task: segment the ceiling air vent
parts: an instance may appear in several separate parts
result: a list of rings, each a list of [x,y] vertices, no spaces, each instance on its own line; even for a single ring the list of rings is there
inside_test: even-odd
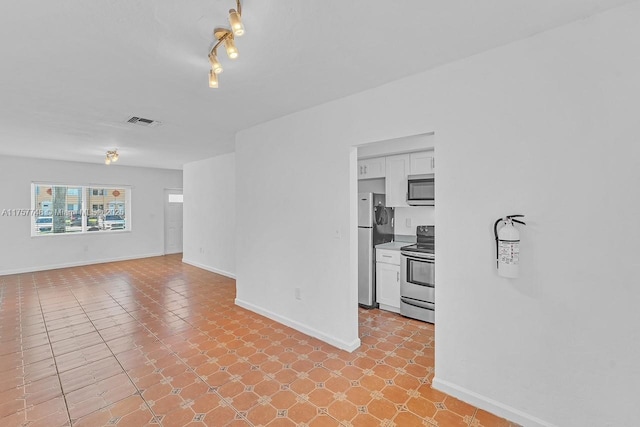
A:
[[[161,122],[144,118],[133,116],[127,120],[128,123],[135,124],[142,126],[149,127],[155,127],[161,125]]]

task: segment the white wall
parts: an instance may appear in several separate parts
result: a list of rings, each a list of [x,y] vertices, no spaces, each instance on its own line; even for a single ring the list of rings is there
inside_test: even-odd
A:
[[[395,222],[394,233],[397,235],[416,235],[416,227],[419,225],[436,225],[436,234],[438,229],[435,219],[435,208],[431,206],[414,206],[412,207],[397,207],[394,212]]]
[[[0,274],[7,274],[110,261],[160,255],[164,254],[164,188],[182,188],[182,171],[127,167],[113,165],[93,164],[0,156],[0,212],[5,209],[31,209],[31,185],[32,181],[80,185],[132,185],[131,217],[132,231],[120,233],[100,233],[31,237],[31,219],[27,216],[0,216]]]
[[[435,137],[432,132],[427,134],[419,134],[372,142],[359,146],[357,151],[359,159],[384,156],[426,150],[433,150],[435,147]]]
[[[637,128],[640,93],[640,3],[635,3],[425,73],[270,122],[237,134],[237,184],[238,299],[242,304],[314,330],[341,343],[354,343],[357,338],[353,246],[355,157],[350,146],[434,130],[438,139],[438,152],[436,366],[435,386],[526,425],[593,426],[628,426],[637,424],[636,403],[640,381],[640,330],[638,272],[639,211],[640,153]],[[516,280],[498,279],[494,267],[493,220],[508,213],[526,213],[527,226],[522,228],[522,276]],[[302,288],[302,301],[294,300],[294,288]]]
[[[328,341],[339,347],[352,349],[359,346],[357,331],[357,290],[349,280],[350,242],[356,229],[351,230],[348,220],[351,206],[355,209],[356,195],[351,202],[349,191],[358,194],[355,174],[350,178],[348,171],[351,163],[356,164],[356,150],[350,148],[339,140],[328,141],[328,135],[333,133],[333,125],[317,123],[313,115],[300,113],[301,121],[285,119],[271,122],[238,134],[236,147],[237,177],[237,303]],[[301,300],[295,298],[295,288],[300,288]],[[284,129],[290,122],[292,126],[289,130]]]
[[[235,257],[235,226],[236,222],[235,213],[235,153],[225,155],[190,163],[184,165],[184,238],[183,261],[190,264],[230,277],[235,277],[236,264]]]

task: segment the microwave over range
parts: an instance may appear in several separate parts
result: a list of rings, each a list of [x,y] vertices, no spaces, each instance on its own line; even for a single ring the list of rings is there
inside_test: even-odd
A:
[[[435,174],[423,174],[421,175],[409,175],[407,179],[407,203],[411,206],[435,206]]]

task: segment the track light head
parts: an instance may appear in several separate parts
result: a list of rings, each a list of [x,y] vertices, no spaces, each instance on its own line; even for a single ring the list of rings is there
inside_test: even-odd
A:
[[[230,59],[236,59],[238,56],[238,51],[232,34],[228,34],[230,35],[224,40],[226,50],[228,55]]]
[[[229,9],[229,22],[234,35],[239,37],[243,35],[245,31],[244,26],[241,19],[240,13],[234,9]]]
[[[220,62],[217,57],[216,53],[212,51],[209,55],[209,59],[211,66],[211,68],[215,74],[219,74],[223,72],[223,68]]]
[[[218,88],[218,80],[217,75],[214,71],[213,68],[209,73],[209,87],[212,88]]]

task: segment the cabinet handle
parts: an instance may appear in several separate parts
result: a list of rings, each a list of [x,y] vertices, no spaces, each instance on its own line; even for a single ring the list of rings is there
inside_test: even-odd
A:
[[[435,169],[435,158],[432,157],[431,160],[431,168],[434,169]]]
[[[399,283],[400,279],[399,274],[401,273],[397,272],[397,280]]]
[[[359,174],[362,175],[363,173],[363,166],[359,166]]]
[[[389,258],[393,257],[392,256],[388,255],[382,255],[382,257]]]
[[[366,175],[367,171],[367,165],[365,165],[364,168],[364,172]]]

